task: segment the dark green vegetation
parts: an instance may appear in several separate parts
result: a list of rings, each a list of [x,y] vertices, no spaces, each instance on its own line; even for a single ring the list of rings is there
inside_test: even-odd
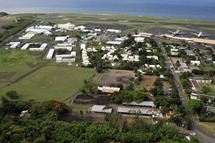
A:
[[[5,16],[9,15],[5,12],[0,12],[0,17]]]
[[[112,101],[112,102],[120,104],[123,102],[127,102],[127,103],[132,101],[136,101],[138,103],[145,101],[148,101],[148,95],[145,93],[138,91],[134,91],[124,90],[122,91],[113,93],[113,95],[112,93],[110,97]]]
[[[212,103],[208,104],[210,103],[208,103],[208,99],[205,97],[201,97],[199,102],[199,100],[192,99],[188,101],[188,106],[191,112],[193,112],[193,113],[198,115],[200,117],[199,120],[199,121],[208,122],[215,122],[215,113],[213,112],[206,112],[206,106],[209,104],[209,105],[214,106],[215,104],[215,100],[212,100]]]
[[[63,103],[56,101],[46,101],[41,103],[33,102],[12,102],[2,98],[2,104],[0,107],[0,142],[9,142],[18,143],[22,142],[29,143],[43,143],[66,142],[81,142],[85,143],[118,142],[128,143],[135,142],[165,142],[184,143],[191,142],[193,143],[198,142],[194,137],[192,141],[188,141],[177,129],[173,127],[160,124],[148,125],[141,120],[137,118],[132,122],[128,123],[122,120],[122,117],[118,114],[108,114],[105,118],[106,121],[102,123],[95,122],[93,123],[88,122],[86,123],[75,122],[69,123],[58,120],[64,113],[69,111],[69,108]],[[27,109],[29,110],[30,115],[23,117],[19,117],[20,112]]]
[[[12,24],[7,25],[3,25],[1,28],[5,30],[4,32],[0,33],[0,42],[1,42],[6,38],[15,34],[26,27],[27,26],[32,23],[33,23],[33,21],[31,17],[19,17],[21,18],[17,18],[17,22]]]
[[[180,76],[179,78],[183,87],[187,92],[187,93],[191,91],[188,90],[192,87],[191,86],[190,82],[188,78],[193,76],[192,73],[188,72],[183,72]]]

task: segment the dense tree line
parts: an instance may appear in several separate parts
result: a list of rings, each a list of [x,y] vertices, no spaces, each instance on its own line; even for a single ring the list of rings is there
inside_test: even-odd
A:
[[[147,94],[143,92],[139,91],[131,91],[127,90],[123,90],[119,92],[114,92],[114,93],[110,95],[110,98],[113,103],[116,103],[121,104],[123,102],[127,102],[136,101],[138,103],[145,101],[149,101],[147,100],[149,99]]]
[[[65,104],[55,101],[49,101],[41,103],[29,102],[13,102],[4,100],[0,108],[0,142],[27,143],[39,143],[72,142],[91,143],[114,142],[121,142],[125,143],[138,142],[144,143],[145,142],[163,142],[186,143],[190,142],[194,143],[198,142],[195,138],[191,141],[188,141],[183,135],[179,133],[179,130],[173,127],[164,125],[159,123],[152,125],[148,125],[141,120],[136,117],[132,123],[125,122],[119,114],[108,114],[105,118],[105,122],[101,123],[97,122],[88,122],[84,123],[76,122],[69,123],[59,120],[59,116],[62,116],[64,112],[66,112],[68,107],[66,105],[64,109]],[[29,109],[30,117],[18,117],[19,113],[24,109]],[[58,110],[59,107],[65,110]]]

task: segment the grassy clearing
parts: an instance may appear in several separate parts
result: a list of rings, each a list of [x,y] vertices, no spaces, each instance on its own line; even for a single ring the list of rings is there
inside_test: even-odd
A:
[[[75,114],[76,113],[80,114],[80,110],[83,110],[81,111],[86,112],[88,109],[89,111],[90,105],[80,104],[72,104],[72,110]]]
[[[198,126],[200,126],[201,130],[202,129],[207,133],[213,136],[215,135],[215,123],[205,122],[197,122]]]
[[[201,83],[201,85],[200,83],[201,87],[205,86],[209,88],[210,90],[211,91],[207,93],[207,94],[215,96],[215,85],[213,84],[207,84]]]
[[[90,81],[94,83],[96,83],[101,79],[104,74],[105,73],[96,73]]]
[[[201,24],[214,25],[215,23],[215,22],[205,21],[191,20],[183,19],[179,19],[167,18],[155,17],[137,16],[121,15],[110,15],[88,14],[52,14],[52,15],[59,16],[59,15],[62,16],[66,16],[62,18],[70,17],[68,16],[83,18],[87,17],[92,18],[102,18],[113,19],[130,20],[147,21],[161,22],[174,23],[178,23],[195,24]],[[41,15],[38,17],[42,18],[46,18],[51,15],[49,15]]]
[[[51,63],[39,70],[18,82],[8,87],[2,88],[0,92],[0,95],[5,95],[6,92],[10,90],[16,90],[20,96],[17,100],[28,100],[32,99],[38,101],[42,101],[54,99],[57,100],[62,101],[68,98],[77,93],[82,86],[85,79],[89,79],[94,73],[94,69],[80,68],[73,66],[67,66],[67,64],[60,64],[60,65],[53,63],[54,64]]]
[[[33,56],[33,53],[29,51],[25,51],[7,50],[0,50],[0,66],[1,64],[0,73],[0,87],[5,85],[11,81],[12,81],[20,77],[26,73],[32,70],[40,65],[44,63],[45,62],[39,61],[40,52],[39,54],[35,53]]]
[[[201,27],[203,29],[215,32],[215,29],[213,28]]]
[[[198,31],[193,29],[192,29],[180,26],[176,25],[162,25],[158,27],[162,28],[173,29],[177,29],[189,31]]]

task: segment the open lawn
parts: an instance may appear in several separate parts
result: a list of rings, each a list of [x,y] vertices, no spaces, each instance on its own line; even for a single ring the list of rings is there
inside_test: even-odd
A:
[[[25,74],[44,63],[45,62],[40,61],[39,59],[40,53],[34,53],[34,56],[32,52],[28,51],[7,50],[0,50],[0,89],[3,85],[4,86],[14,80],[15,80]]]
[[[43,15],[39,15],[38,18],[44,18],[52,16],[56,16],[56,17],[60,18],[59,16],[63,16],[64,17],[60,17],[64,19],[71,18],[79,18],[77,19],[84,18],[101,18],[112,19],[129,20],[136,20],[138,19],[140,21],[149,21],[160,22],[177,23],[195,24],[204,24],[213,25],[214,23],[215,22],[205,21],[190,20],[184,19],[179,19],[167,18],[155,17],[137,16],[119,15],[112,15],[94,14],[70,14],[64,13],[66,14],[55,14]]]
[[[188,66],[188,68],[192,70],[197,69],[195,70],[200,70],[200,68],[196,66]]]
[[[200,127],[202,129],[207,133],[213,136],[215,135],[215,123],[205,122],[197,122],[197,123]]]
[[[210,90],[210,92],[206,93],[214,96],[215,96],[215,85],[213,84],[209,84],[201,83],[201,85],[200,83],[201,87],[205,86],[209,88]]]
[[[2,88],[0,91],[0,95],[5,95],[6,92],[10,90],[16,90],[20,96],[17,100],[28,100],[32,99],[38,101],[52,100],[51,99],[62,101],[66,101],[72,96],[77,93],[82,86],[85,79],[87,80],[93,76],[94,72],[94,70],[93,69],[74,67],[76,66],[69,66],[66,64],[60,64],[50,63],[39,70],[33,73],[27,77],[16,83],[8,87]]]

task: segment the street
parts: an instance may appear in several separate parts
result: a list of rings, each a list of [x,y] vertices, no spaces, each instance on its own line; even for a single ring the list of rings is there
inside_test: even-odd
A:
[[[212,136],[203,131],[197,124],[196,121],[192,115],[189,109],[188,108],[187,104],[183,95],[182,89],[180,88],[180,84],[176,79],[177,76],[175,75],[174,70],[170,67],[171,63],[168,62],[170,61],[166,58],[169,56],[166,55],[164,50],[162,46],[161,48],[162,45],[160,45],[159,39],[156,38],[155,40],[156,40],[158,45],[161,49],[161,53],[162,53],[165,59],[165,63],[167,68],[170,69],[171,72],[173,76],[173,80],[177,88],[179,94],[180,100],[181,98],[182,103],[186,110],[188,115],[192,120],[193,124],[193,130],[200,135],[203,139],[205,143],[214,143],[215,141],[215,136]]]

